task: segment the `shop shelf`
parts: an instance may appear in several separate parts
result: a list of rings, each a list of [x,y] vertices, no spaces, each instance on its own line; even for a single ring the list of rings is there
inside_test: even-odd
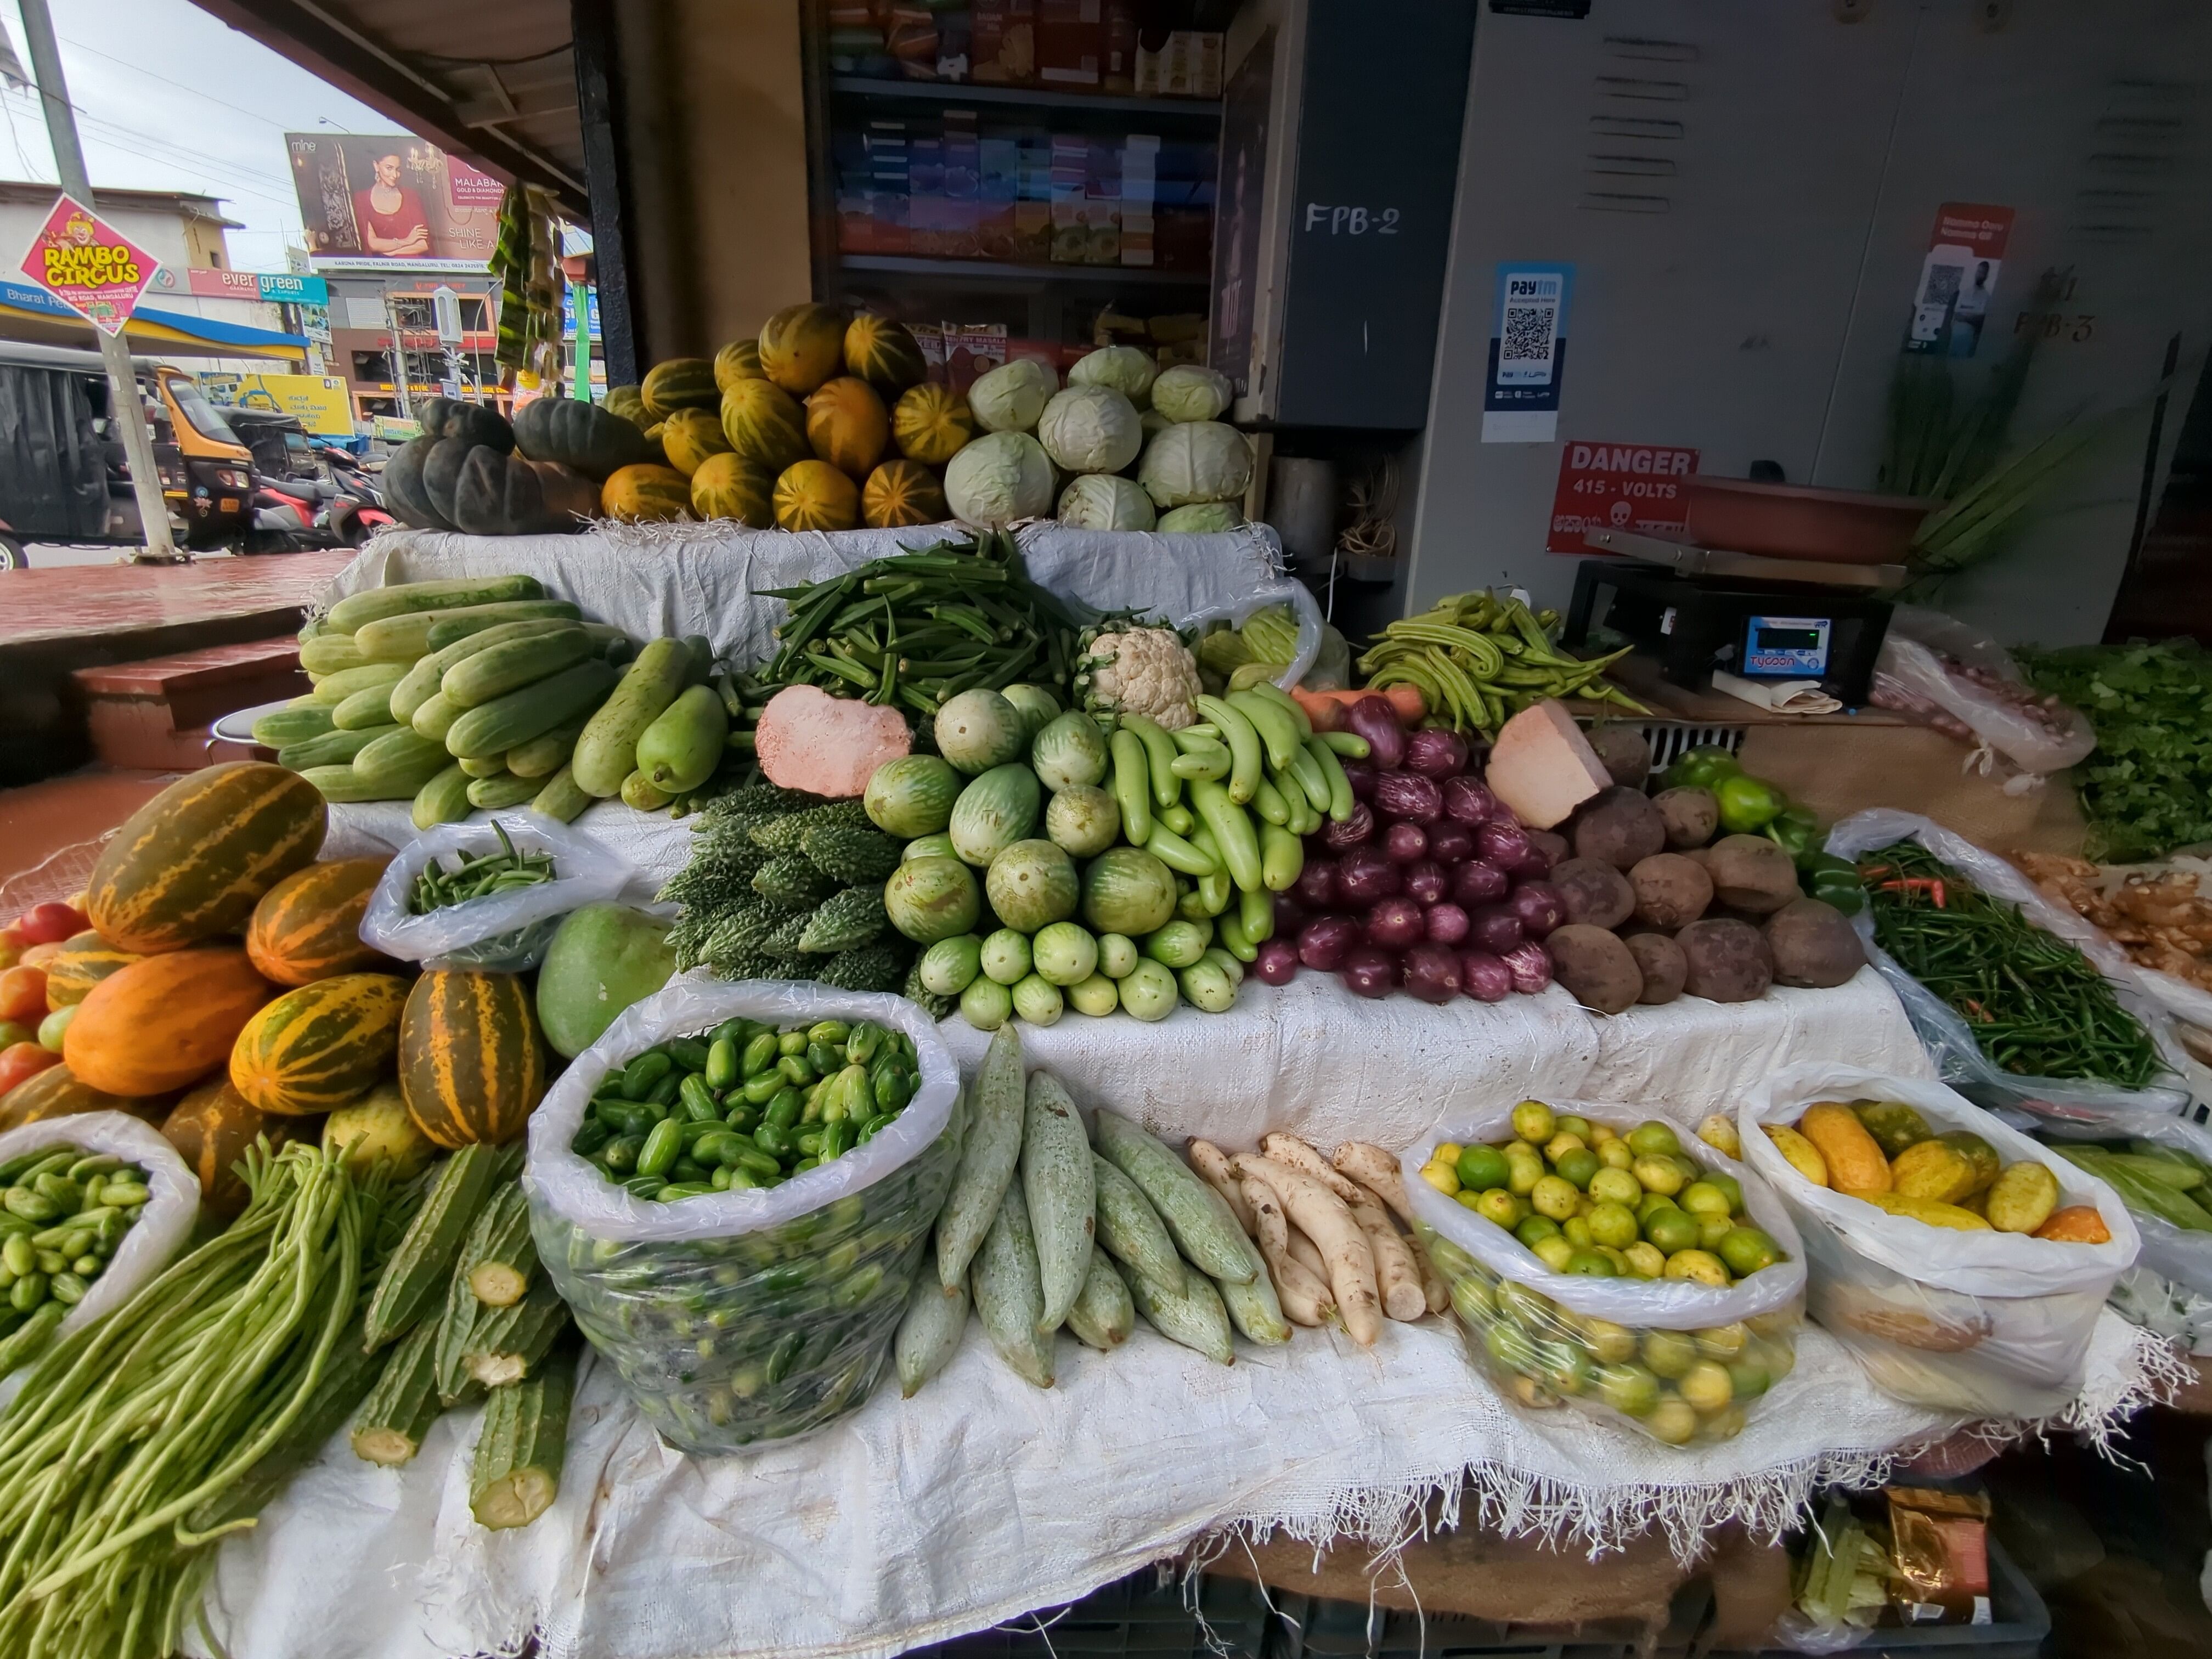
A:
[[[1033,264],[869,254],[842,254],[838,262],[848,271],[929,277],[950,283],[1056,283],[1103,287],[1132,286],[1205,288],[1211,280],[1206,273],[1171,272],[1141,267]]]
[[[1229,1577],[1200,1576],[1195,1613],[1186,1601],[1186,1588],[1180,1579],[1148,1567],[1063,1608],[1044,1609],[1001,1626],[908,1653],[903,1659],[1204,1659],[1225,1653],[1229,1659],[1261,1659],[1270,1613],[1259,1587]]]
[[[938,105],[988,105],[1058,112],[1078,112],[1121,118],[1145,118],[1215,125],[1219,121],[1223,106],[1218,100],[1067,92],[1042,88],[1003,87],[976,83],[912,82],[854,76],[832,76],[830,85],[834,94],[876,100],[922,102]]]
[[[1850,1650],[1854,1659],[1922,1659],[1922,1656],[1955,1655],[1958,1659],[2037,1659],[2051,1627],[2049,1611],[2036,1589],[1992,1536],[1988,1543],[1993,1622],[1984,1625],[1949,1625],[1877,1628]],[[1708,1659],[1753,1659],[1749,1654],[1714,1652]],[[1758,1658],[1779,1659],[1778,1650]]]

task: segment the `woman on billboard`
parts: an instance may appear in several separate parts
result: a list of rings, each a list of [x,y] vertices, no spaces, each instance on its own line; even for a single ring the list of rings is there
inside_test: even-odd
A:
[[[397,153],[382,155],[374,161],[374,182],[369,188],[355,192],[353,198],[355,216],[366,251],[386,258],[425,258],[430,250],[428,217],[418,193],[400,185],[402,160]]]

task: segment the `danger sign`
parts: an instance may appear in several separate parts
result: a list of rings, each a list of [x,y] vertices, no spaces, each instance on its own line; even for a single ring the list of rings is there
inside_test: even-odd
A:
[[[1686,532],[1687,478],[1697,471],[1698,451],[1688,447],[1571,441],[1565,445],[1546,547],[1553,552],[1590,553],[1583,539],[1586,531],[1608,529],[1678,538]]]
[[[35,237],[21,265],[25,273],[106,334],[118,335],[160,267],[158,261],[102,221],[88,208],[64,193]]]

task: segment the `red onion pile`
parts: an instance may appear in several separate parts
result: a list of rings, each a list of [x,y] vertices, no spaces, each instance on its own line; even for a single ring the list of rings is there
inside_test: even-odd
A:
[[[1368,761],[1342,763],[1356,800],[1352,816],[1306,838],[1304,868],[1293,889],[1276,896],[1276,933],[1260,947],[1254,970],[1267,984],[1285,984],[1302,967],[1337,973],[1355,994],[1380,998],[1398,988],[1438,1005],[1462,994],[1486,1002],[1543,990],[1552,979],[1552,963],[1541,940],[1566,919],[1562,895],[1546,878],[1565,849],[1559,838],[1522,827],[1468,768],[1466,739],[1445,730],[1402,731],[1389,703],[1377,696],[1352,704],[1346,725],[1371,745]]]

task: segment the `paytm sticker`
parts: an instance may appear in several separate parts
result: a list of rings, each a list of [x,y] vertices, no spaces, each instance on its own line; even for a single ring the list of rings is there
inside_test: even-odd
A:
[[[1547,443],[1554,441],[1565,369],[1568,313],[1573,279],[1573,265],[1503,263],[1498,269],[1493,325],[1489,343],[1481,441],[1486,443]]]

